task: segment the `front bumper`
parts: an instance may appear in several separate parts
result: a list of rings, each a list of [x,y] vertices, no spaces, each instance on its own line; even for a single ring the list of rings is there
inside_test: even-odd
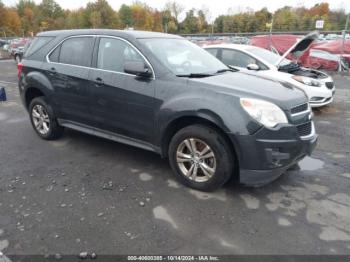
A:
[[[238,148],[237,152],[238,156],[240,173],[239,178],[240,183],[253,186],[258,186],[266,184],[274,180],[284,173],[289,168],[298,162],[307,155],[310,155],[316,146],[318,137],[315,133],[312,134],[305,139],[301,139],[295,127],[291,125],[274,130],[263,128],[253,135],[240,136],[235,135],[231,135],[231,137]]]
[[[331,96],[327,97],[319,97],[319,100],[315,101],[312,100],[312,97],[309,101],[310,106],[313,108],[321,107],[329,104],[333,102],[333,97],[335,93],[335,88],[334,88],[331,90],[332,92]]]

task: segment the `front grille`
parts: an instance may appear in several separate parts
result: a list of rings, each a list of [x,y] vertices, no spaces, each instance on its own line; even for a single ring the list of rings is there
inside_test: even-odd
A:
[[[291,110],[291,114],[295,114],[309,110],[308,109],[308,104],[306,103],[304,104],[302,104],[292,108]]]
[[[327,82],[325,83],[327,88],[330,89],[332,89],[334,86],[334,82]]]
[[[299,136],[301,136],[301,137],[310,135],[312,131],[312,122],[308,122],[297,126],[297,131],[298,129]]]

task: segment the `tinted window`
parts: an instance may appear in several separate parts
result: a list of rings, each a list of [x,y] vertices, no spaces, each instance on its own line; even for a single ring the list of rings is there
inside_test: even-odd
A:
[[[259,61],[251,56],[239,51],[228,49],[223,49],[222,52],[222,61],[227,65],[235,66],[245,68],[250,64],[256,64],[258,65],[260,69],[266,69],[266,66],[264,65]]]
[[[59,59],[58,59],[60,63],[75,65],[90,67],[91,63],[92,53],[93,52],[94,38],[92,37],[75,37],[66,40],[62,44],[60,50]]]
[[[206,49],[209,53],[216,57],[217,57],[218,49],[212,48],[208,48],[210,49]]]
[[[60,46],[58,47],[50,54],[49,59],[51,62],[59,62]]]
[[[112,38],[101,38],[100,40],[98,54],[97,64],[97,68],[107,70],[119,72],[124,72],[124,61],[145,61],[138,52],[126,42],[118,39]]]
[[[37,37],[33,40],[28,42],[25,48],[26,51],[25,52],[24,57],[28,57],[44,46],[51,41],[54,37]]]

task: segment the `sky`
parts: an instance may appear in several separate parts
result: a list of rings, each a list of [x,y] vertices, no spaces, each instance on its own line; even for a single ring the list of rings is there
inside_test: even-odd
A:
[[[257,10],[266,7],[272,12],[279,8],[287,5],[295,7],[303,5],[309,7],[321,2],[328,2],[331,9],[345,8],[346,12],[350,12],[350,0],[303,0],[305,1],[298,0],[294,1],[288,0],[270,0],[266,1],[260,0],[219,0],[178,0],[176,1],[185,7],[185,11],[194,8],[201,8],[203,7],[210,11],[210,20],[212,20],[219,15],[224,14],[239,12],[240,10],[244,10],[248,7]],[[64,9],[76,9],[80,7],[84,7],[90,0],[56,0]],[[152,7],[162,10],[167,0],[140,0]],[[132,4],[135,0],[107,0],[114,9],[118,9],[123,4]],[[16,4],[17,0],[2,0],[5,5],[13,6]],[[41,0],[34,0],[36,2],[40,4]]]

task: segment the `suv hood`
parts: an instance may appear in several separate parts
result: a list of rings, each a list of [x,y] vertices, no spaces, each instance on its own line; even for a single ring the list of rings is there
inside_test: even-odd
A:
[[[280,59],[275,65],[278,68],[281,62],[290,54],[295,57],[298,58],[302,56],[310,47],[313,42],[319,37],[319,33],[316,31],[310,33],[303,38],[298,41],[283,54]]]
[[[219,74],[214,76],[202,78],[190,78],[188,84],[198,86],[199,82],[202,86],[206,86],[210,88],[214,88],[219,92],[235,95],[237,97],[248,97],[261,99],[275,103],[284,110],[288,110],[297,105],[308,102],[308,100],[304,91],[286,82],[281,82],[271,79],[258,76],[249,75],[249,74],[241,72],[225,72],[227,73]]]

